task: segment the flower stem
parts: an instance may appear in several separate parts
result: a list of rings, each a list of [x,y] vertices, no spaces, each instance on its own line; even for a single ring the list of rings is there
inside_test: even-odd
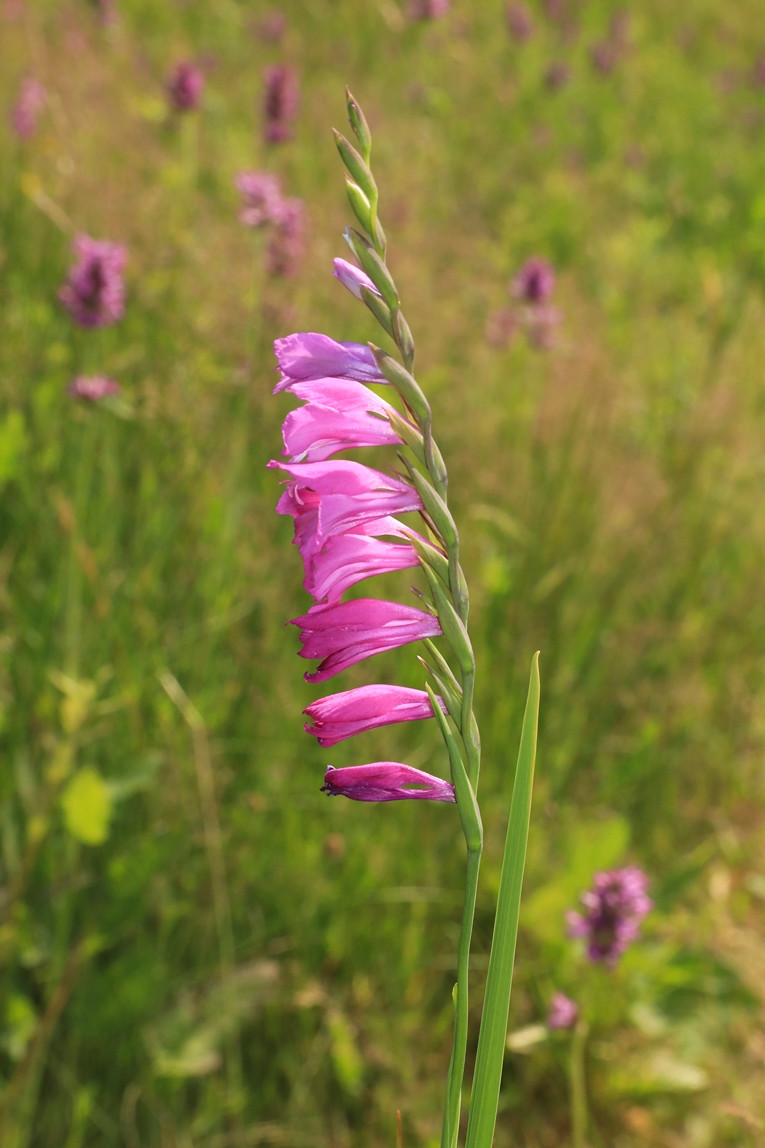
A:
[[[569,1083],[572,1135],[572,1148],[587,1148],[587,1103],[584,1066],[584,1052],[588,1026],[580,1020],[575,1027],[571,1039],[569,1059]]]

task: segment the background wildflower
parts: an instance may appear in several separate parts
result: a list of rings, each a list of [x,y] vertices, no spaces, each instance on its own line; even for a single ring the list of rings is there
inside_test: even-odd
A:
[[[59,291],[59,297],[76,323],[83,327],[96,328],[111,325],[123,317],[125,305],[125,292],[123,272],[127,256],[126,250],[122,245],[107,241],[97,241],[83,234],[76,237],[73,246],[76,256],[76,261],[69,274],[67,282]]]
[[[552,995],[547,1021],[547,1027],[552,1030],[573,1028],[579,1016],[579,1007],[573,1000],[561,992],[556,992]]]
[[[304,250],[305,234],[305,208],[302,200],[294,197],[282,200],[274,206],[270,221],[269,239],[266,254],[266,266],[269,274],[277,276],[290,276],[296,272]]]
[[[195,110],[199,107],[205,83],[205,78],[203,72],[194,62],[187,60],[176,64],[167,80],[167,92],[169,103],[173,110],[180,112]]]
[[[92,376],[77,376],[67,389],[71,397],[86,400],[92,402],[98,402],[106,397],[120,394],[122,389],[119,383],[103,375],[96,375]]]
[[[580,900],[586,911],[584,914],[572,911],[567,914],[568,936],[585,940],[587,956],[593,961],[613,965],[638,934],[642,920],[652,907],[652,902],[647,895],[648,879],[645,873],[635,865],[624,868],[596,873],[591,890],[583,894]]]
[[[268,143],[280,143],[289,140],[293,133],[293,123],[297,114],[299,99],[299,88],[297,74],[293,68],[287,65],[277,65],[268,68],[264,75],[263,111],[264,115],[264,136]]]
[[[11,123],[14,131],[18,138],[25,141],[33,137],[36,132],[40,114],[45,106],[46,92],[41,82],[32,76],[23,79],[19,88],[16,99],[11,110]]]
[[[259,228],[277,219],[282,201],[281,185],[278,177],[270,173],[251,170],[239,172],[234,182],[241,196],[242,206],[239,216],[240,221],[248,227]]]

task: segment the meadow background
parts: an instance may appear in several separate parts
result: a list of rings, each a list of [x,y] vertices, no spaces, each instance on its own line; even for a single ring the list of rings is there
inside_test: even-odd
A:
[[[585,1056],[594,1148],[765,1145],[764,455],[765,429],[765,38],[760,0],[528,2],[532,34],[522,37],[495,0],[455,0],[443,19],[414,21],[396,0],[316,0],[278,5],[241,0],[120,0],[110,12],[85,0],[4,0],[0,5],[0,609],[0,1143],[3,1148],[368,1148],[395,1143],[395,1109],[402,1109],[405,1148],[437,1145],[451,1033],[451,994],[462,889],[462,838],[452,810],[426,803],[363,806],[319,793],[324,767],[388,758],[444,773],[444,751],[432,723],[385,729],[323,751],[302,730],[302,707],[329,690],[306,685],[290,619],[307,608],[290,522],[273,514],[279,483],[264,465],[281,450],[280,423],[291,403],[273,395],[272,339],[302,329],[360,341],[381,337],[364,308],[329,277],[350,214],[330,127],[344,128],[347,83],[370,119],[390,264],[417,344],[418,378],[431,397],[471,589],[484,759],[482,797],[487,845],[477,917],[474,1008],[477,1019],[530,656],[540,648],[543,697],[534,811],[497,1147],[549,1148],[569,1143],[568,1035],[543,1028],[553,990],[577,998],[590,1021]],[[629,863],[647,870],[655,906],[640,940],[612,973],[589,967],[564,924],[596,869]],[[77,329],[58,299],[77,232],[126,244],[128,296],[124,320],[99,332]],[[234,177],[245,168],[273,172],[306,207],[305,250],[291,276],[267,274],[262,235],[241,225]],[[508,328],[509,284],[528,256],[546,257],[557,270],[555,344],[543,350]],[[263,142],[263,70],[276,63],[296,68],[302,93],[292,141]],[[336,688],[377,680],[422,685],[412,648],[344,673]],[[199,109],[171,112],[164,85],[180,58],[198,61],[207,81]],[[8,120],[22,80],[31,75],[47,92],[35,134],[20,141]],[[122,384],[121,397],[93,405],[68,396],[74,376],[101,372]],[[400,596],[406,575],[381,584]]]

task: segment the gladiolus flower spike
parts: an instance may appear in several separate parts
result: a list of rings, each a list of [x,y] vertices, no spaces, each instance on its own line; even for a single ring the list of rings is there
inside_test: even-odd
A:
[[[447,503],[447,473],[433,434],[430,406],[413,373],[415,347],[386,258],[386,239],[378,214],[378,189],[370,167],[371,135],[361,108],[347,91],[348,115],[355,143],[336,132],[334,137],[345,168],[348,198],[360,229],[346,229],[345,238],[358,264],[336,258],[332,275],[368,309],[396,346],[396,355],[374,345],[340,341],[320,332],[298,332],[274,341],[280,375],[273,393],[286,392],[306,404],[285,416],[283,461],[271,461],[268,466],[285,473],[277,512],[293,518],[293,539],[305,566],[304,587],[316,603],[292,623],[300,629],[301,656],[320,663],[305,679],[321,683],[375,654],[424,640],[428,657],[418,659],[430,677],[424,691],[391,684],[357,686],[319,699],[306,707],[307,729],[325,747],[387,725],[433,718],[446,746],[451,777],[447,780],[402,763],[385,761],[339,768],[327,767],[322,791],[363,802],[425,800],[456,804],[468,852],[467,878],[455,993],[455,1037],[446,1096],[442,1148],[455,1148],[467,1046],[469,953],[482,843],[482,826],[476,798],[481,743],[473,710],[475,664],[467,631],[468,593],[460,564],[458,532]],[[513,840],[512,881],[516,911],[527,835],[538,699],[534,663],[517,776],[527,797],[513,803],[508,840]],[[421,565],[424,588],[416,591],[424,608],[368,597],[342,599],[347,590],[370,576]],[[403,470],[385,472],[335,455],[368,447],[394,448]],[[420,514],[424,525],[418,534],[400,515]],[[510,921],[514,910],[502,907],[502,886],[498,914]],[[489,1148],[485,1138],[469,1148]],[[505,1040],[494,1059],[501,1064]],[[385,400],[372,388],[385,386]]]

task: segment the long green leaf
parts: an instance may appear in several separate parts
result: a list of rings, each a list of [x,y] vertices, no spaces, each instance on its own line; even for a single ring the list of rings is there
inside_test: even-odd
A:
[[[467,1131],[466,1148],[492,1148],[505,1047],[524,867],[527,845],[536,750],[540,686],[537,654],[533,658],[503,860],[493,938],[490,954]]]

